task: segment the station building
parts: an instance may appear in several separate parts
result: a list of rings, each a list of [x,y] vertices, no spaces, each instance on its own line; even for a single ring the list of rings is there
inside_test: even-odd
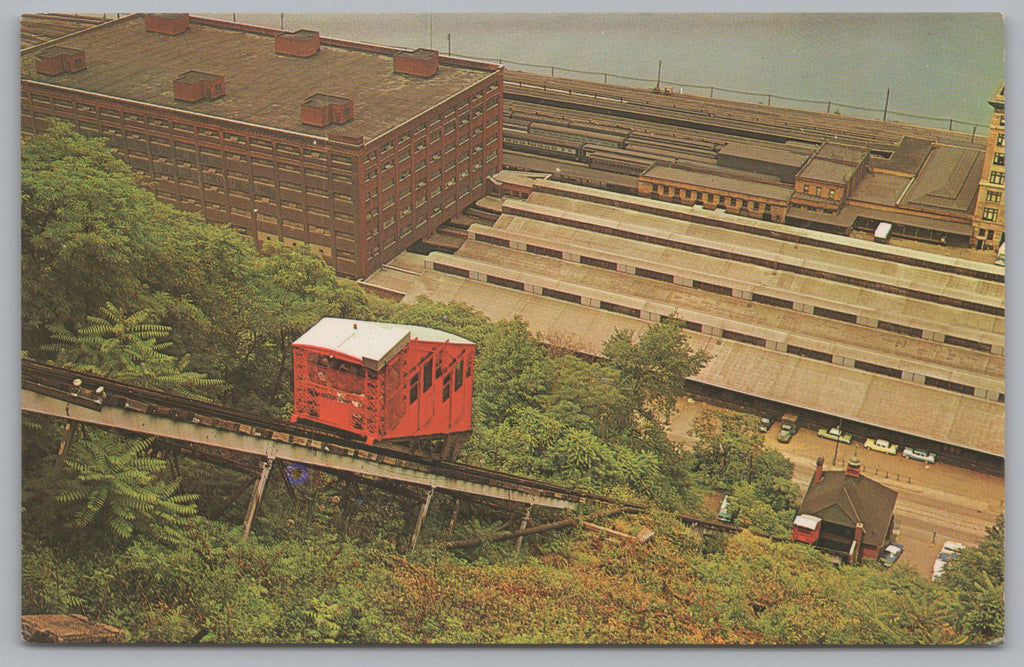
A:
[[[973,219],[976,249],[995,250],[1003,243],[1006,229],[1005,218],[1005,84],[1001,80],[989,100],[993,110],[978,197]]]
[[[974,148],[942,144],[926,139],[904,137],[891,149],[827,141],[810,150],[798,147],[765,148],[732,141],[716,151],[715,164],[686,168],[654,164],[638,176],[638,195],[710,209],[761,220],[832,233],[850,234],[851,230],[873,231],[887,222],[896,236],[954,245],[968,246],[975,234],[972,222],[984,155]]]
[[[159,199],[231,227],[261,243],[274,240],[290,245],[308,244],[342,276],[365,277],[485,194],[487,177],[501,169],[503,69],[497,65],[443,56],[427,48],[410,51],[325,38],[310,30],[285,31],[181,14],[136,14],[100,25],[21,51],[22,133],[45,131],[51,119],[64,119],[85,135],[105,137],[114,151],[151,184]]]

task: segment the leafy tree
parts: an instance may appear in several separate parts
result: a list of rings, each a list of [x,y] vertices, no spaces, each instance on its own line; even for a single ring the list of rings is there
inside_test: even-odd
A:
[[[115,158],[100,139],[88,139],[74,132],[68,123],[54,122],[46,133],[26,139],[22,144],[22,240],[23,340],[30,351],[45,340],[45,326],[54,322],[68,324],[83,321],[86,315],[96,313],[108,301],[135,309],[146,304],[142,302],[150,276],[137,260],[154,252],[151,239],[145,235],[143,221],[156,211],[151,194],[137,188],[127,165]]]
[[[698,439],[693,451],[695,471],[702,475],[715,488],[727,490],[744,481],[752,482],[759,466],[755,460],[765,451],[762,434],[758,432],[756,419],[751,416],[710,408],[701,411],[692,423],[691,434]]]
[[[966,547],[958,557],[948,562],[942,576],[939,580],[939,586],[950,591],[956,599],[951,609],[951,615],[957,627],[974,641],[983,642],[1003,639],[1005,629],[1005,587],[1004,583],[1005,561],[1005,519],[1001,514],[995,524],[986,530],[987,535],[977,547]]]
[[[685,379],[698,373],[712,357],[704,350],[692,350],[680,323],[670,320],[653,326],[645,330],[634,344],[632,331],[618,330],[604,345],[603,352],[610,366],[619,371],[622,390],[625,395],[633,398],[637,412],[650,409],[667,423],[676,408],[676,401],[685,394]]]
[[[179,360],[163,352],[170,346],[170,342],[159,342],[169,337],[171,328],[156,322],[151,310],[145,309],[129,314],[109,302],[101,308],[100,314],[87,316],[87,323],[72,332],[60,324],[51,325],[52,338],[58,342],[46,347],[56,352],[57,363],[121,381],[167,391],[177,391],[190,397],[199,397],[198,389],[218,385],[218,381],[208,378],[204,374],[187,370],[190,359],[187,355]]]
[[[543,396],[549,389],[551,378],[551,363],[543,348],[531,334],[522,320],[517,318],[493,323],[492,328],[477,342],[474,383],[474,425],[493,425],[508,419],[516,412],[525,408],[536,408],[541,406]]]
[[[63,525],[78,541],[86,544],[111,538],[123,541],[141,534],[160,541],[179,542],[185,539],[185,530],[195,513],[196,495],[178,493],[178,482],[167,479],[167,461],[146,455],[152,444],[152,439],[129,439],[104,431],[88,429],[81,434],[63,465],[73,474],[67,477],[58,472],[56,500],[65,507]]]
[[[600,438],[611,440],[627,437],[635,431],[631,401],[622,393],[619,383],[618,371],[610,366],[588,362],[570,355],[562,355],[552,359],[551,384],[543,402],[543,410],[565,425],[591,431]]]
[[[789,534],[798,492],[796,485],[791,481],[793,464],[778,451],[764,446],[764,436],[758,431],[756,418],[750,415],[737,414],[715,409],[706,409],[697,416],[690,432],[698,439],[693,449],[693,470],[709,486],[733,495],[738,513],[737,524],[757,529],[764,534],[782,536]]]

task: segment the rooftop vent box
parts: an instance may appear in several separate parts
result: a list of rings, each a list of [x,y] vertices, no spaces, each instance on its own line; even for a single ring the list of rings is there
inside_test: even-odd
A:
[[[55,75],[67,72],[71,73],[86,69],[86,62],[84,50],[57,46],[51,46],[37,53],[36,68],[40,74]]]
[[[178,35],[188,30],[190,23],[189,14],[173,13],[154,13],[144,15],[145,28],[147,32],[151,32],[172,35]]]
[[[438,51],[423,48],[412,51],[401,52],[394,55],[393,66],[394,73],[408,74],[423,77],[430,77],[437,73],[439,62]]]
[[[179,76],[173,83],[175,100],[193,102],[205,99],[216,99],[226,94],[225,77],[221,75],[212,74],[191,70]]]
[[[319,32],[308,30],[295,30],[297,31],[279,33],[275,38],[275,50],[277,54],[305,57],[309,57],[318,53],[320,46],[320,36]]]
[[[353,119],[353,102],[348,98],[323,94],[315,94],[305,100],[301,108],[301,120],[303,124],[319,127],[325,127],[330,124],[341,124]]]

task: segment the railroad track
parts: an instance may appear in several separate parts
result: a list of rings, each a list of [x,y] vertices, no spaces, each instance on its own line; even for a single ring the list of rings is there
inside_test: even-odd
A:
[[[332,432],[264,417],[205,401],[192,399],[116,381],[93,374],[22,359],[23,410],[138,432],[159,435],[167,432],[166,428],[139,426],[153,423],[153,419],[131,420],[126,417],[134,414],[168,421],[204,432],[203,439],[190,438],[191,442],[264,456],[271,450],[285,460],[297,460],[321,467],[367,472],[373,475],[433,487],[451,480],[450,488],[461,493],[565,507],[594,503],[644,509],[641,505],[623,503],[595,494],[582,492],[559,485],[465,464],[432,460],[416,454],[363,443]],[[40,406],[26,406],[25,392],[56,400],[64,409],[55,409],[53,401],[42,401]],[[88,413],[115,413],[103,419]],[[352,460],[359,462],[353,469]]]
[[[661,95],[646,90],[578,80],[557,78],[524,72],[508,70],[505,77],[505,94],[512,99],[532,99],[551,106],[575,106],[566,102],[575,101],[580,109],[584,100],[593,100],[596,109],[609,108],[611,103],[649,108],[656,118],[670,118],[719,129],[720,133],[742,133],[753,129],[772,137],[819,143],[837,136],[846,142],[866,143],[874,146],[895,145],[904,134],[959,145],[983,147],[985,139],[956,132],[932,129],[892,122],[882,122],[843,115],[808,111],[683,94]]]

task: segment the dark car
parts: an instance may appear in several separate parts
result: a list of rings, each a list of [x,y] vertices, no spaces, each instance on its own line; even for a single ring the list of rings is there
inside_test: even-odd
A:
[[[773,423],[772,419],[768,417],[761,417],[759,421],[759,430],[762,434],[768,432],[771,427]]]
[[[796,428],[782,428],[777,436],[777,441],[781,443],[789,443],[796,431]]]
[[[903,552],[904,548],[903,545],[896,543],[890,543],[882,552],[879,557],[879,561],[886,567],[892,567],[897,561]]]

